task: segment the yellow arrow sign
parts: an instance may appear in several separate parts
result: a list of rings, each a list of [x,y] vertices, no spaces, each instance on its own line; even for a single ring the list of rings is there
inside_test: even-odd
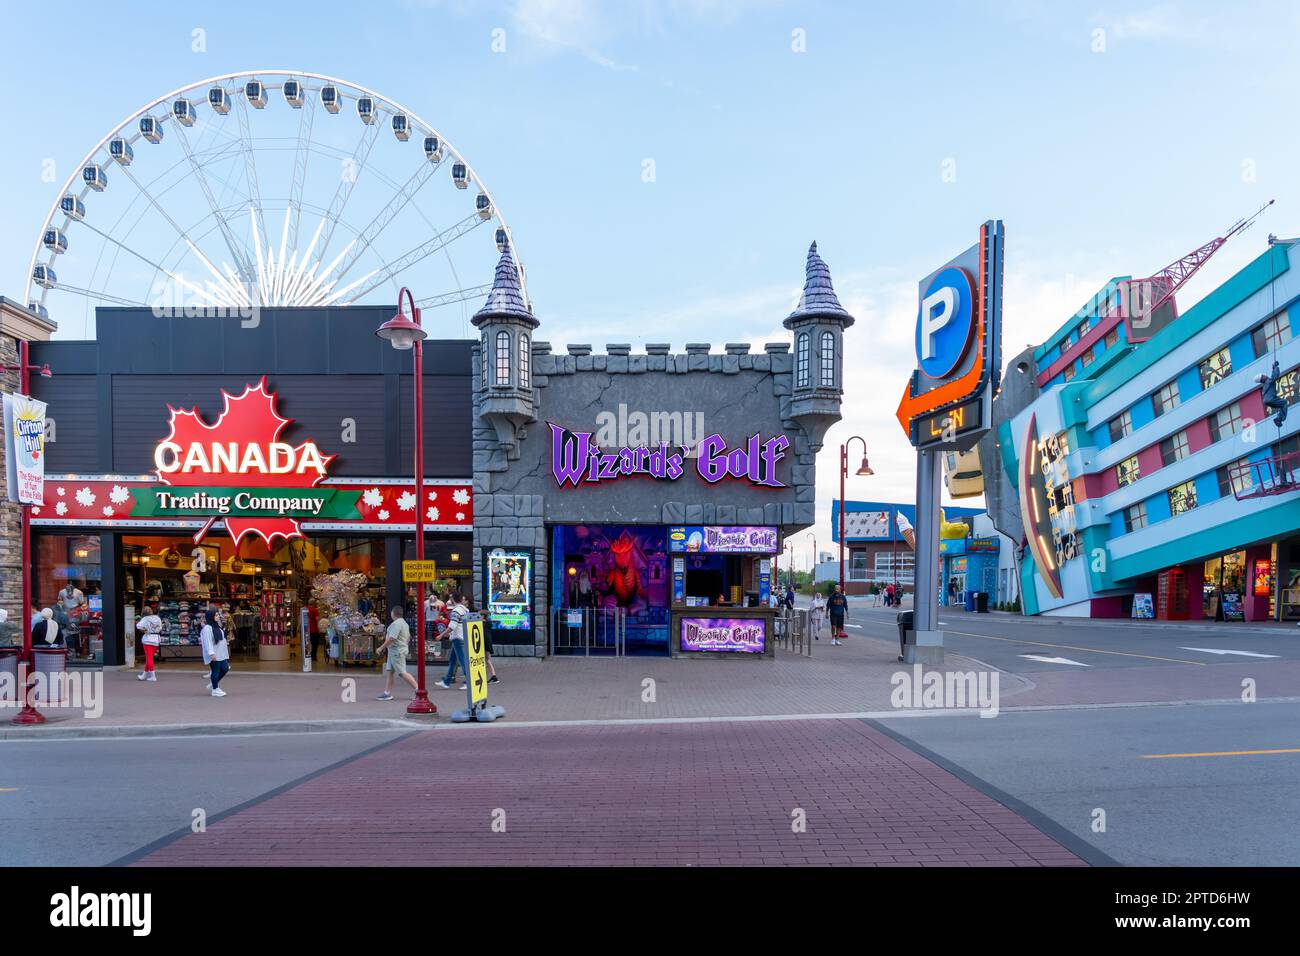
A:
[[[471,706],[477,706],[486,703],[488,695],[487,686],[487,652],[483,620],[472,620],[466,621],[467,675],[467,687]]]

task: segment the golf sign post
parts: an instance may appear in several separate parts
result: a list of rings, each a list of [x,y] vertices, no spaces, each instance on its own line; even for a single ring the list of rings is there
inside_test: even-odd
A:
[[[916,552],[913,627],[904,646],[905,663],[943,663],[943,634],[938,628],[940,491],[942,486],[941,453],[970,450],[991,427],[992,400],[1001,375],[1001,313],[1004,235],[1002,221],[990,220],[982,225],[978,242],[919,282],[915,340],[917,365],[907,382],[896,415],[917,454]]]

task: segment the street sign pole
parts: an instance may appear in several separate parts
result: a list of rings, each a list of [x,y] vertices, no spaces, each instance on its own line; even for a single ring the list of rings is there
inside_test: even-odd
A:
[[[915,530],[916,550],[914,566],[913,640],[904,645],[904,662],[941,665],[944,658],[943,633],[939,628],[938,614],[939,572],[939,527],[941,475],[940,452],[933,450],[919,450],[917,454],[917,504]]]

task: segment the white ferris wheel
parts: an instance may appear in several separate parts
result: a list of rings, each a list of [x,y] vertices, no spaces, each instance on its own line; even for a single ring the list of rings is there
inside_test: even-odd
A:
[[[511,233],[491,194],[462,155],[433,126],[399,104],[357,84],[314,73],[270,70],[226,74],[183,87],[154,100],[119,123],[85,155],[62,187],[35,242],[24,299],[31,311],[58,322],[65,333],[81,328],[89,335],[97,307],[240,309],[260,307],[325,307],[394,302],[401,284],[414,288],[422,309],[458,306],[462,334],[468,334],[468,316],[490,290],[497,256],[513,246]]]

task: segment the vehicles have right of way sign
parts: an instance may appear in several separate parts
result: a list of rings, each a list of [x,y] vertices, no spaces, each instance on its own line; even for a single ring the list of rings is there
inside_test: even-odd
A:
[[[488,695],[487,686],[487,654],[484,622],[480,619],[472,619],[466,622],[467,684],[468,703],[471,710],[486,703]]]

